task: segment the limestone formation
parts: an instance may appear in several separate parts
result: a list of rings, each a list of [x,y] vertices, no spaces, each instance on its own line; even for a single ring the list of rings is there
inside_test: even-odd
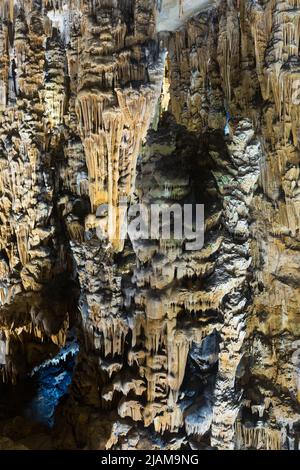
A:
[[[300,126],[300,0],[0,0],[0,377],[5,387],[16,387],[41,367],[64,362],[71,349],[67,336],[76,328],[79,349],[68,395],[58,404],[53,431],[15,415],[0,415],[0,448],[12,449],[35,448],[136,449],[299,449],[300,419],[300,270]],[[152,239],[141,221],[141,238],[123,237],[126,217],[135,204],[174,206],[204,204],[205,214],[204,246],[193,251],[187,248],[188,238]]]

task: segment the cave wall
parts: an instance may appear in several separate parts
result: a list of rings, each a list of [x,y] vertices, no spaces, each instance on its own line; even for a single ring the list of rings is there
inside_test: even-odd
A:
[[[233,442],[233,420],[235,422],[237,446],[279,448],[284,444],[293,447],[297,439],[299,380],[297,342],[299,333],[298,306],[299,279],[297,266],[299,256],[298,145],[299,127],[297,115],[299,109],[297,97],[299,61],[298,2],[264,2],[220,2],[219,8],[189,21],[185,31],[176,32],[171,39],[172,54],[170,60],[171,108],[177,120],[193,131],[211,133],[211,129],[225,129],[229,162],[223,159],[212,143],[209,154],[219,168],[214,173],[223,201],[224,221],[230,235],[242,241],[244,254],[250,263],[245,272],[248,285],[245,295],[235,289],[236,305],[231,305],[224,318],[229,328],[222,329],[226,354],[220,355],[219,378],[216,388],[215,419],[212,426],[213,440],[222,448],[226,439]],[[232,380],[241,367],[245,378],[239,380],[243,391],[242,408],[238,407],[236,380]],[[233,252],[237,258],[237,245]]]
[[[299,410],[299,119],[298,112],[300,8],[299,0],[220,0],[189,19],[183,1],[178,11],[180,30],[156,32],[167,4],[141,0],[49,1],[25,1],[0,3],[0,79],[1,223],[0,227],[1,301],[1,367],[4,381],[20,381],[26,372],[65,344],[67,330],[76,322],[80,346],[69,397],[57,410],[56,446],[63,448],[178,448],[263,449],[298,448]],[[205,204],[205,244],[201,250],[188,251],[184,242],[159,240],[122,241],[123,209],[117,209],[109,221],[113,231],[107,232],[108,215],[100,219],[104,237],[99,241],[97,208],[104,203],[115,207],[122,198],[129,202],[174,204],[197,203]],[[168,28],[178,27],[177,16]]]

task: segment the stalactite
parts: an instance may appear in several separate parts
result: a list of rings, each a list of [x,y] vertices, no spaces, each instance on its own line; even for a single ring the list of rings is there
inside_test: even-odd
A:
[[[179,0],[179,18],[183,17],[184,15],[184,0]]]
[[[163,434],[168,431],[171,432],[178,432],[178,430],[183,424],[183,419],[181,410],[177,407],[176,407],[172,410],[164,412],[164,414],[160,416],[156,416],[154,419],[154,427],[156,432]]]
[[[281,432],[275,429],[260,427],[247,427],[238,421],[236,424],[235,429],[238,448],[242,447],[253,449],[257,449],[261,447],[265,448],[267,450],[281,450]]]
[[[28,233],[29,231],[27,226],[25,225],[21,225],[17,227],[16,226],[17,243],[20,259],[24,267],[26,265],[28,258]]]
[[[181,337],[177,334],[174,339],[170,331],[167,337],[171,338],[168,341],[168,364],[169,384],[171,389],[177,391],[179,390],[183,380],[185,372],[188,353],[189,351],[189,343],[187,339],[184,335]]]
[[[131,400],[133,401],[125,401],[119,405],[119,406],[118,410],[119,414],[122,418],[129,417],[135,421],[142,421],[142,406],[139,402],[135,401]]]
[[[101,447],[139,446],[144,438],[175,447],[198,445],[202,436],[216,448],[253,448],[279,449],[287,445],[297,446],[292,425],[286,432],[287,423],[300,421],[294,402],[284,398],[287,389],[294,400],[299,399],[298,364],[286,360],[298,338],[297,313],[299,202],[299,106],[295,101],[295,89],[300,78],[298,59],[300,35],[299,0],[222,2],[186,20],[189,4],[173,2],[183,28],[155,37],[155,1],[79,0],[44,0],[37,9],[31,0],[14,3],[10,0],[0,2],[0,229],[1,375],[5,380],[15,382],[22,371],[17,359],[17,348],[25,354],[27,342],[36,343],[43,353],[64,346],[69,325],[69,308],[49,297],[47,288],[65,275],[72,284],[76,277],[80,291],[80,352],[67,407],[75,438],[88,447],[98,436],[99,415],[111,433]],[[115,209],[122,198],[147,204],[194,201],[198,197],[210,202],[205,221],[205,244],[202,249],[187,253],[185,243],[177,240],[122,240],[120,236],[124,220],[124,209],[98,219],[95,212],[100,204],[108,204]],[[234,423],[245,407],[265,424],[251,427],[244,420]],[[88,413],[90,418],[85,440],[78,425]],[[158,39],[168,47],[168,57],[158,54]],[[106,236],[97,240],[98,222]],[[261,404],[251,401],[248,396],[262,396]],[[201,376],[201,391],[193,382]],[[240,389],[249,375],[251,385]],[[112,232],[105,232],[108,221],[112,224]],[[149,130],[155,114],[158,122]],[[170,433],[178,433],[170,444]]]

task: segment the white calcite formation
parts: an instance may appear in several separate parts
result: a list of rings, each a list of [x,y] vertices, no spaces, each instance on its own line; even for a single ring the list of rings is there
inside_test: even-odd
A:
[[[203,10],[204,10],[213,5],[216,4],[216,0],[157,0],[158,17],[157,18],[157,31],[161,32],[164,31],[174,31],[184,26],[188,18],[189,18]]]
[[[51,362],[55,353],[66,354],[66,334],[73,325],[77,326],[79,349],[69,396],[57,409],[53,446],[57,448],[116,449],[299,449],[300,396],[299,255],[300,245],[299,94],[300,84],[300,0],[173,0],[0,0],[0,370],[4,382],[22,382],[25,375]],[[184,240],[122,240],[125,212],[117,206],[124,199],[130,204],[205,204],[205,239],[203,248],[189,252]],[[23,448],[21,441],[15,441],[0,423],[0,448]],[[105,213],[99,221],[96,209],[104,203],[116,208],[112,217]],[[101,241],[98,236],[99,222],[104,232]]]

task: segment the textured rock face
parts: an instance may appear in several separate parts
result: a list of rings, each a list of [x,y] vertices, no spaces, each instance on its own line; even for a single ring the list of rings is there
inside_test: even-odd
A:
[[[0,363],[4,382],[22,381],[24,375],[65,346],[67,331],[76,323],[80,347],[69,395],[57,408],[54,446],[62,448],[141,448],[298,449],[300,428],[299,333],[300,200],[299,195],[299,26],[300,4],[297,0],[192,2],[128,0],[66,1],[0,2],[0,163],[1,167],[0,234]],[[128,203],[179,205],[198,203],[205,205],[205,241],[202,249],[187,251],[186,240],[121,239],[125,217],[124,200]],[[24,446],[23,441],[13,442],[5,424],[0,426],[1,446]],[[111,214],[96,212],[103,203],[116,209]],[[166,9],[178,8],[177,14],[164,23]]]
[[[158,12],[157,23],[157,31],[174,31],[185,25],[187,19],[192,16],[199,13],[202,10],[206,9],[210,6],[215,4],[215,0],[158,0],[157,5]]]

